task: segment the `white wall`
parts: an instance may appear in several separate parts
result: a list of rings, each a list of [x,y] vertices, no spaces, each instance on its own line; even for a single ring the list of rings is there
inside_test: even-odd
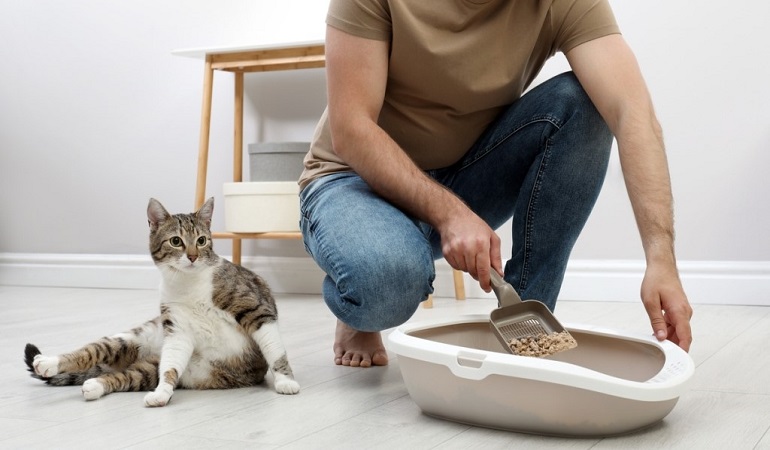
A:
[[[323,39],[326,3],[318,0],[248,1],[96,1],[76,0],[68,2],[0,0],[0,58],[3,62],[0,89],[0,172],[0,252],[45,253],[144,254],[147,236],[145,209],[149,196],[158,197],[171,211],[180,212],[193,208],[203,67],[200,60],[171,56],[171,51],[178,48]],[[308,139],[325,103],[323,70],[264,76],[269,85],[260,88],[249,78],[246,129],[247,142],[265,139]],[[231,174],[232,132],[232,76],[220,73],[215,79],[213,116],[210,194],[218,197],[217,223],[223,224],[221,184]],[[279,128],[264,127],[261,137],[259,123],[253,112],[257,103],[264,106],[262,123],[278,122]],[[291,85],[284,102],[275,91]]]
[[[0,83],[0,257],[10,255],[125,255],[132,258],[146,253],[145,209],[148,196],[158,197],[172,211],[188,210],[193,202],[203,66],[200,60],[171,56],[173,49],[251,43],[269,43],[323,39],[326,0],[247,1],[104,1],[0,0],[0,58],[3,62]],[[647,78],[666,137],[676,202],[678,255],[683,264],[752,267],[763,281],[770,277],[770,238],[768,234],[770,183],[764,173],[770,165],[770,87],[770,68],[765,58],[770,32],[764,22],[770,15],[770,4],[759,0],[718,3],[656,0],[633,2],[615,0],[613,6],[626,38],[635,50]],[[249,75],[247,79],[245,140],[308,140],[325,103],[323,70]],[[596,209],[572,256],[579,263],[623,261],[634,263],[644,259],[616,157]],[[230,176],[232,137],[232,76],[219,73],[215,78],[209,185],[209,194],[217,197],[216,223],[223,224],[221,186]],[[244,252],[255,257],[305,258],[299,242],[248,241]],[[562,57],[550,62],[541,78],[566,69]],[[221,254],[229,254],[228,242],[217,242]],[[509,246],[506,226],[500,233]]]

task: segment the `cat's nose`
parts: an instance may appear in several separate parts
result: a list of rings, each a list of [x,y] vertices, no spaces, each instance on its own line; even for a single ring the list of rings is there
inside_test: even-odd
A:
[[[197,260],[198,256],[196,255],[187,255],[187,256],[191,263],[193,263]]]

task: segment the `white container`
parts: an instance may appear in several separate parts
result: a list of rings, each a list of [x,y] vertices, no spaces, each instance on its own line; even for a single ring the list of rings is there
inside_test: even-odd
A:
[[[488,315],[472,315],[402,325],[388,336],[389,349],[395,353],[409,394],[425,414],[464,423],[487,427],[538,434],[592,437],[622,434],[646,427],[663,419],[674,407],[694,372],[694,363],[687,353],[671,342],[659,342],[651,336],[631,335],[584,325],[566,325],[579,344],[577,348],[544,358],[508,355],[490,330]]]
[[[296,181],[284,182],[241,182],[225,183],[223,189],[225,204],[225,230],[229,232],[294,232],[299,231],[299,187]]]

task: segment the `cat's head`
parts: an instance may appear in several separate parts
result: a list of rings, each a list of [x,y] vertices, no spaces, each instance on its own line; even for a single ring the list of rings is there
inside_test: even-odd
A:
[[[210,227],[213,211],[214,197],[208,199],[198,211],[188,214],[169,214],[159,201],[151,198],[148,205],[147,213],[150,230],[150,253],[156,265],[161,268],[169,268],[187,272],[195,271],[216,263],[218,257],[213,251]]]

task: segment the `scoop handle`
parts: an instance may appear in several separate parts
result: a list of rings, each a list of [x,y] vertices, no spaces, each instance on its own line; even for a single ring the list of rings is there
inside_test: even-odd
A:
[[[515,290],[512,285],[504,281],[494,268],[491,268],[490,274],[492,287],[498,299],[499,304],[501,307],[510,306],[523,303],[520,297]]]

